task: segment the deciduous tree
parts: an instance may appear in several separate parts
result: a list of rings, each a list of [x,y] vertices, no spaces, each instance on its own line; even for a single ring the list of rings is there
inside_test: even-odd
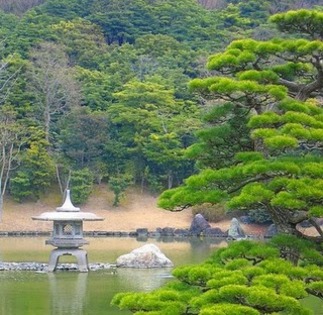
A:
[[[68,60],[62,48],[52,43],[43,43],[31,53],[32,59],[32,66],[29,73],[29,77],[30,81],[29,88],[34,94],[35,98],[35,105],[38,106],[39,118],[43,125],[45,132],[45,140],[53,145],[54,130],[57,129],[57,121],[74,107],[78,106],[80,98],[79,91],[75,80],[72,75],[72,69],[68,67]]]
[[[20,124],[16,122],[16,113],[10,106],[2,105],[0,108],[0,221],[1,221],[3,209],[3,203],[4,197],[6,192],[12,170],[16,168],[19,163],[18,157],[20,150],[21,146],[24,142],[23,133],[24,135],[23,128]]]

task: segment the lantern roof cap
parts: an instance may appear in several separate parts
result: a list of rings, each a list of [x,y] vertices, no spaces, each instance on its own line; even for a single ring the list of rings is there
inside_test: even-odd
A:
[[[67,190],[65,200],[62,206],[56,208],[56,211],[42,213],[41,215],[32,217],[33,220],[54,221],[101,221],[105,218],[98,217],[95,213],[85,212],[80,211],[80,208],[74,206],[71,201],[70,194],[70,190]]]
[[[66,190],[66,195],[65,200],[62,206],[56,208],[56,211],[61,212],[76,212],[80,211],[80,209],[79,207],[75,207],[72,203],[70,195],[70,190]]]

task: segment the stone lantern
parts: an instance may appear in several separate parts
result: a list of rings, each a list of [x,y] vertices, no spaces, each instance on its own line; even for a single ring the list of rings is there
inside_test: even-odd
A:
[[[34,220],[53,221],[53,231],[50,239],[46,240],[46,244],[58,247],[51,252],[48,268],[50,272],[55,271],[58,263],[59,257],[63,255],[72,255],[76,257],[79,271],[86,272],[89,270],[87,253],[84,249],[79,248],[88,243],[83,237],[83,221],[94,221],[105,220],[92,213],[80,211],[80,208],[74,206],[71,201],[70,196],[70,191],[66,190],[66,198],[64,203],[61,207],[57,207],[55,212],[45,212],[38,216],[31,218]]]

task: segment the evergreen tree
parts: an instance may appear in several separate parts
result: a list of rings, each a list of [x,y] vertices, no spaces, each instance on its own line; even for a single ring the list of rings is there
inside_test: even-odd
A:
[[[10,193],[14,199],[20,202],[24,201],[26,199],[30,198],[38,200],[41,194],[44,193],[53,181],[54,177],[54,164],[47,150],[49,144],[44,139],[44,133],[31,127],[29,130],[29,135],[28,148],[21,154],[19,167],[10,181]]]
[[[299,301],[310,294],[323,298],[323,290],[322,255],[311,244],[292,238],[287,240],[275,239],[269,244],[246,241],[234,242],[227,248],[219,249],[203,264],[178,267],[173,272],[175,279],[159,289],[149,293],[119,293],[113,298],[112,303],[122,309],[127,309],[137,315],[164,315],[168,314],[179,315],[193,315],[197,314],[204,315],[260,315],[281,313],[283,314],[314,315],[312,311],[303,306]],[[281,251],[285,246],[287,242],[289,247],[294,247],[293,252],[297,251],[299,256],[294,263],[285,260],[280,257]]]
[[[149,81],[141,82],[137,80],[133,80],[124,86],[124,90],[114,94],[118,101],[109,107],[108,112],[111,120],[113,124],[111,128],[119,131],[116,134],[118,142],[122,143],[124,148],[135,165],[136,173],[134,176],[139,182],[143,181],[147,167],[157,180],[167,187],[173,187],[173,181],[180,182],[184,175],[192,170],[192,165],[183,155],[183,149],[189,145],[191,130],[198,125],[198,121],[196,117],[197,109],[194,103],[177,100],[174,96],[174,90],[164,85],[161,78],[153,77]]]
[[[192,87],[198,89],[203,96],[218,102],[222,101],[229,102],[234,106],[250,113],[248,126],[252,129],[251,136],[254,141],[254,151],[236,154],[236,164],[227,168],[213,169],[209,168],[187,179],[183,187],[164,192],[160,198],[159,204],[164,208],[176,209],[206,202],[215,203],[225,201],[228,209],[253,209],[265,207],[280,231],[299,235],[297,224],[309,218],[322,239],[323,233],[314,218],[323,215],[321,203],[323,193],[321,176],[323,168],[322,151],[323,132],[322,118],[323,111],[320,102],[323,84],[323,70],[322,62],[323,46],[322,39],[315,39],[321,30],[313,30],[323,19],[323,12],[302,10],[297,12],[289,12],[272,17],[272,21],[279,23],[280,28],[285,25],[285,31],[294,32],[296,27],[289,26],[304,19],[303,27],[298,28],[310,39],[278,39],[262,42],[251,40],[239,40],[230,44],[226,51],[210,57],[208,65],[209,69],[217,71],[220,75],[210,78],[193,80]]]

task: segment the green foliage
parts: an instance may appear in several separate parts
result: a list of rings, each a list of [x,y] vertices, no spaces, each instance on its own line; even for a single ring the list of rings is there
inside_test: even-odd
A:
[[[83,99],[82,101],[85,106],[93,111],[105,111],[110,104],[114,99],[112,94],[115,88],[112,77],[106,73],[96,70],[91,70],[79,67],[76,75],[79,82],[80,82],[83,94]]]
[[[96,25],[91,23],[87,20],[86,20],[79,17],[71,20],[62,20],[58,23],[51,26],[51,29],[57,38],[57,42],[63,45],[65,51],[69,57],[70,63],[86,68],[84,71],[88,68],[92,70],[99,68],[103,58],[107,57],[108,51],[101,29]],[[101,72],[95,75],[105,76]]]
[[[92,191],[93,183],[93,176],[89,169],[87,168],[83,168],[85,169],[76,170],[71,172],[70,185],[72,202],[76,204],[81,204],[85,203],[88,199]]]
[[[109,178],[109,185],[110,189],[114,192],[114,197],[113,206],[117,207],[120,203],[120,199],[123,197],[125,192],[128,187],[132,184],[133,180],[132,176],[128,174],[119,174],[119,175],[112,177]]]
[[[109,122],[106,116],[99,112],[92,112],[85,108],[72,111],[60,124],[59,147],[61,154],[68,163],[74,168],[80,169],[83,168],[88,168],[98,182],[108,173],[107,166],[101,167],[102,156],[106,151],[104,146],[109,140]]]
[[[216,168],[225,167],[234,163],[233,158],[238,151],[252,150],[252,144],[248,134],[249,130],[246,123],[245,111],[238,109],[234,109],[230,103],[227,103],[223,105],[214,107],[204,114],[205,129],[198,130],[196,133],[197,141],[185,151],[185,155],[190,158],[197,160],[197,167],[202,169],[208,167]]]
[[[308,35],[312,38],[316,38],[323,39],[323,32],[321,26],[323,22],[323,13],[318,11],[309,11],[304,9],[302,10],[294,11],[290,11],[287,13],[283,13],[272,16],[270,20],[275,23],[278,27],[280,31],[284,32],[293,33],[297,32],[300,33],[304,33]]]
[[[201,204],[205,202],[217,203],[222,200],[226,200],[227,206],[231,209],[248,209],[268,204],[284,209],[292,210],[301,209],[308,207],[313,207],[315,202],[319,207],[322,194],[320,187],[322,181],[314,174],[310,176],[309,169],[304,166],[317,160],[315,164],[317,168],[321,169],[323,165],[316,157],[299,158],[285,157],[280,158],[264,159],[252,161],[237,165],[227,169],[213,170],[204,170],[199,174],[189,178],[184,187],[164,192],[160,198],[160,205],[172,208],[186,205]],[[235,191],[234,195],[229,196],[226,192]],[[203,188],[203,196],[196,193]],[[239,194],[236,194],[237,190],[236,187],[240,187]],[[282,187],[286,187],[284,191],[280,191]],[[254,177],[258,182],[254,184]],[[267,208],[267,211],[272,211]]]
[[[315,61],[322,53],[323,45],[321,40],[298,38],[295,33],[295,38],[279,38],[263,41],[251,39],[234,40],[224,52],[213,54],[208,61],[208,69],[214,71],[215,76],[192,80],[190,86],[217,109],[213,111],[222,119],[214,122],[220,126],[212,132],[201,131],[203,143],[193,147],[189,153],[200,152],[209,145],[207,136],[220,135],[219,130],[224,130],[229,116],[234,117],[238,108],[245,114],[245,121],[249,120],[247,126],[252,129],[250,134],[253,141],[254,154],[238,153],[236,160],[229,160],[226,165],[209,164],[210,169],[202,169],[199,174],[190,177],[184,182],[184,186],[164,193],[160,196],[159,205],[168,209],[179,209],[198,204],[224,202],[229,210],[246,210],[262,208],[269,214],[280,231],[297,235],[302,234],[296,228],[297,223],[314,216],[323,216],[320,201],[322,197],[321,180],[314,174],[303,170],[311,170],[312,162],[316,163],[316,172],[320,173],[323,165],[320,157],[322,137],[322,108],[319,100],[310,99],[321,93],[323,86],[323,81],[321,76],[322,66]],[[302,24],[299,20],[306,19],[304,29],[318,26],[316,19],[321,17],[321,13],[316,11],[302,10],[296,12],[284,13],[271,19],[284,23],[288,20]],[[224,101],[231,106],[223,106]],[[312,29],[314,33],[321,30]],[[225,150],[223,156],[227,157]]]
[[[9,54],[14,52],[18,53],[25,58],[28,58],[28,52],[33,46],[38,44],[43,41],[49,41],[55,39],[55,37],[51,29],[51,25],[57,23],[60,19],[56,17],[43,14],[39,14],[36,9],[32,9],[24,14],[22,18],[20,18],[14,28],[12,28],[7,40],[6,50]]]
[[[25,151],[21,158],[21,162],[17,172],[10,181],[10,193],[14,199],[20,202],[24,201],[26,198],[30,197],[33,199],[39,199],[40,195],[46,191],[53,181],[54,173],[54,165],[52,160],[47,151],[48,144],[44,141],[40,139],[31,139],[28,150]]]
[[[180,182],[187,173],[192,172],[192,164],[184,155],[183,148],[190,143],[192,135],[192,130],[198,123],[197,116],[197,109],[195,103],[176,100],[174,93],[174,89],[165,84],[162,78],[155,76],[149,81],[142,82],[134,79],[124,86],[123,90],[114,94],[116,102],[108,108],[108,113],[112,122],[112,129],[116,131],[116,141],[123,145],[125,152],[131,155],[133,162],[134,160],[138,176],[135,180],[143,182],[148,179],[154,179],[155,183],[169,188],[173,186],[175,181]],[[189,125],[183,125],[183,120],[188,120]]]
[[[113,1],[109,2],[97,0],[92,3],[88,3],[86,8],[89,12],[86,13],[88,19],[92,22],[100,25],[103,30],[108,43],[111,44],[116,43],[120,46],[126,42],[133,43],[137,37],[147,34],[155,34],[158,32],[164,35],[170,35],[175,38],[182,41],[184,40],[202,42],[211,37],[212,31],[212,26],[216,25],[215,21],[211,21],[212,13],[201,7],[195,2],[190,0],[186,0],[179,3],[175,3],[171,1],[161,1],[156,4],[146,1]],[[190,12],[189,17],[184,12]]]
[[[12,14],[5,14],[2,10],[0,13],[0,22],[0,38],[6,38],[10,33],[15,26],[18,21],[18,17]]]
[[[279,249],[282,257],[291,258],[295,263],[295,260],[303,265],[307,265],[316,264],[318,267],[323,265],[322,255],[317,252],[315,244],[311,244],[311,242],[300,239],[290,235],[276,235],[271,241],[272,244]],[[291,254],[293,257],[292,259]]]
[[[217,250],[209,260],[204,263],[197,265],[178,267],[172,272],[176,279],[161,288],[149,293],[120,293],[115,296],[112,303],[122,309],[128,309],[135,314],[168,314],[168,310],[175,310],[174,314],[184,315],[188,313],[193,314],[208,314],[212,315],[237,314],[275,314],[279,313],[290,314],[302,314],[306,315],[314,314],[299,302],[310,293],[319,293],[321,289],[321,273],[317,273],[319,268],[295,266],[279,257],[279,251],[269,242],[268,244],[246,241],[231,243],[228,248]],[[313,281],[309,285],[307,281],[309,274]]]
[[[256,265],[265,259],[270,259],[278,256],[279,251],[272,246],[268,246],[264,244],[260,243],[255,243],[247,241],[241,241],[232,244],[228,249],[221,251],[216,252],[211,258],[214,262],[218,261],[222,264],[226,264],[230,262],[234,259],[242,258],[247,260],[249,262],[249,266],[252,265]]]
[[[214,305],[202,310],[199,314],[202,315],[259,315],[260,313],[256,310],[253,309],[249,307],[238,305],[233,306],[230,304],[220,303],[222,304],[218,304]]]
[[[12,178],[10,184],[10,192],[14,200],[18,202],[21,202],[27,198],[33,195],[33,192],[31,184],[29,178],[28,174],[21,172],[18,171],[15,177]]]
[[[323,211],[318,201],[321,197],[319,176],[322,172],[321,162],[309,159],[308,152],[319,155],[321,151],[323,113],[319,104],[312,101],[302,102],[320,93],[320,65],[314,59],[322,54],[321,32],[314,29],[321,24],[321,12],[304,10],[277,15],[271,18],[280,28],[298,32],[294,38],[287,36],[269,40],[272,26],[262,24],[271,13],[270,2],[227,0],[223,7],[210,11],[194,0],[173,1],[169,0],[112,0],[49,0],[23,13],[20,18],[1,12],[0,27],[2,68],[0,78],[1,92],[0,101],[15,108],[19,125],[36,127],[29,137],[34,137],[40,160],[36,180],[32,171],[37,163],[29,145],[22,146],[19,156],[22,162],[11,180],[11,191],[19,200],[34,194],[34,187],[46,187],[50,181],[53,159],[58,162],[57,169],[88,169],[98,183],[106,177],[117,178],[119,174],[132,174],[135,183],[156,191],[177,186],[188,176],[202,169],[201,174],[188,179],[185,187],[163,194],[160,203],[169,208],[205,203],[225,202],[233,197],[233,204],[241,208],[273,207],[295,216],[304,205],[309,216],[319,216]],[[267,33],[263,40],[241,38],[265,29]],[[199,100],[205,105],[202,110],[205,116],[201,130],[200,109],[196,106]],[[308,164],[296,160],[280,159],[284,157],[306,156]],[[215,53],[208,59],[209,70],[202,67],[206,54]],[[219,52],[230,39],[235,39],[224,52]],[[188,79],[202,77],[191,82],[191,91],[186,88]],[[46,134],[38,137],[38,129],[45,130]],[[50,143],[50,147],[43,147],[44,138]],[[51,170],[46,176],[45,160]],[[259,185],[252,185],[259,176]],[[218,77],[205,78],[209,73]],[[247,153],[255,149],[259,154]],[[259,197],[250,196],[259,192]],[[195,168],[193,159],[198,160]],[[243,190],[245,184],[251,185]]]

